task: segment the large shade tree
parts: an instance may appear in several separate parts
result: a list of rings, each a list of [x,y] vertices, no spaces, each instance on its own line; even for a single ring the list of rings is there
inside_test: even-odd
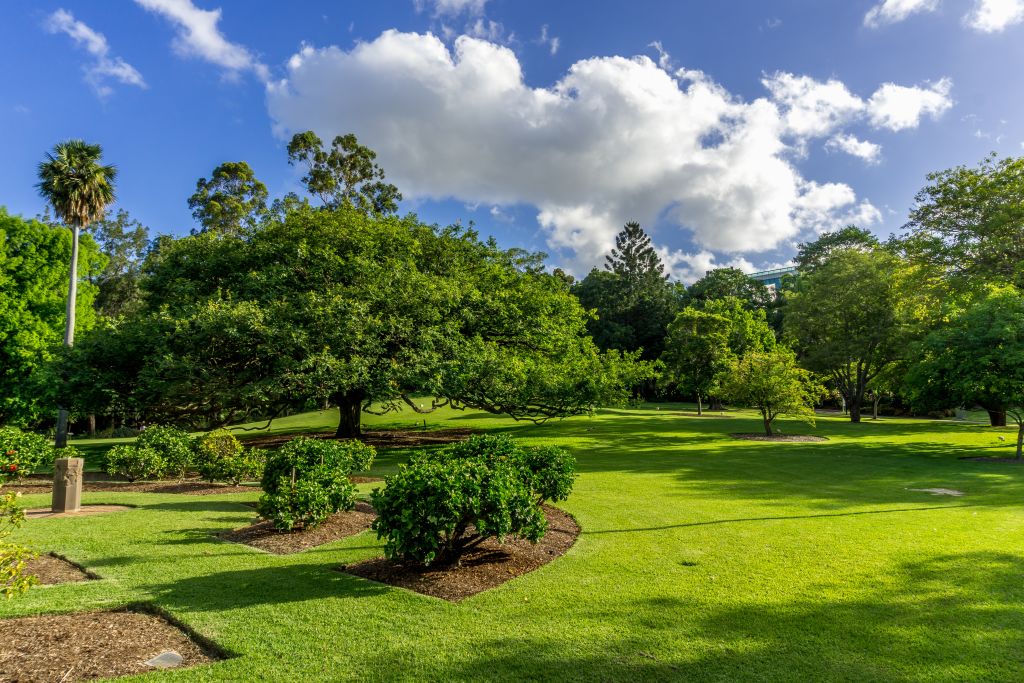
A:
[[[974,303],[929,334],[919,348],[920,358],[910,368],[905,383],[910,400],[921,409],[982,406],[991,413],[1010,415],[1018,424],[1016,456],[1020,460],[1024,451],[1024,295],[1013,286],[991,287]]]
[[[64,344],[69,347],[74,344],[77,287],[78,283],[78,256],[80,231],[92,222],[104,218],[107,206],[115,200],[114,182],[117,172],[114,166],[101,164],[102,150],[100,145],[87,143],[81,140],[69,140],[56,145],[38,167],[38,191],[52,208],[56,218],[66,224],[72,231],[72,242]],[[59,406],[56,434],[56,444],[59,449],[66,446],[68,426],[68,410],[63,406]]]
[[[361,411],[428,410],[442,402],[537,420],[588,412],[595,404],[622,399],[625,387],[638,380],[639,366],[617,353],[600,353],[585,331],[586,315],[560,279],[543,271],[539,257],[516,250],[504,252],[463,227],[436,228],[408,219],[370,215],[356,208],[343,206],[332,211],[300,207],[245,238],[197,235],[157,245],[146,266],[144,310],[78,347],[85,371],[78,375],[84,396],[146,418],[215,425],[258,416],[268,417],[327,401],[339,407],[338,437],[358,436]]]
[[[812,271],[799,276],[794,290],[788,294],[785,315],[785,333],[796,346],[806,367],[828,378],[845,399],[852,422],[859,422],[866,391],[873,380],[905,352],[908,330],[901,314],[901,298],[906,294],[901,289],[898,274],[901,264],[895,256],[882,249],[866,251],[856,248],[843,248],[834,252]]]

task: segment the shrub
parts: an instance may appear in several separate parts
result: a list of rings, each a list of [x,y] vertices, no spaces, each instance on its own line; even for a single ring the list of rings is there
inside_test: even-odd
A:
[[[545,534],[547,524],[540,506],[546,500],[564,500],[571,490],[574,473],[574,461],[566,451],[552,447],[524,449],[508,436],[477,436],[433,454],[421,456],[400,467],[398,473],[387,478],[386,488],[372,491],[371,499],[378,516],[373,525],[379,538],[385,539],[385,553],[389,558],[428,565],[437,561],[455,560],[462,553],[489,538],[503,539],[510,534],[536,543]]]
[[[152,448],[133,444],[119,444],[110,449],[106,456],[106,471],[111,475],[122,476],[131,482],[142,479],[160,478],[164,471],[164,461],[159,452]]]
[[[246,449],[236,437],[224,428],[206,433],[197,440],[195,449],[196,465],[202,477],[211,482],[219,481],[237,485],[244,481],[258,480],[262,476],[267,452],[257,449]]]
[[[369,469],[376,453],[373,448],[357,441],[334,441],[297,437],[268,456],[262,480],[263,493],[258,508],[261,515],[272,522],[278,530],[316,527],[336,512],[353,509],[355,503],[355,487],[348,477],[349,472]]]
[[[163,461],[163,473],[176,476],[180,479],[184,478],[193,466],[195,458],[194,442],[186,431],[170,426],[154,426],[146,429],[138,437],[135,443],[137,447],[144,447],[151,448],[159,454]]]
[[[31,432],[23,431],[14,427],[0,427],[0,483],[16,480],[29,475],[35,470],[45,465],[52,465],[57,451],[45,437]],[[78,453],[71,448],[65,449],[66,457],[75,457]]]
[[[9,598],[26,590],[37,581],[36,577],[24,573],[26,561],[34,558],[36,554],[21,546],[6,542],[5,538],[24,521],[24,513],[18,504],[17,498],[20,494],[0,494],[0,595]]]

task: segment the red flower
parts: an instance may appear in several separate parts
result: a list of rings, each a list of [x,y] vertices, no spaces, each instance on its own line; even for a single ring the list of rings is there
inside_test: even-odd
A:
[[[17,465],[13,463],[8,465],[8,470],[11,472],[15,472],[17,469]]]

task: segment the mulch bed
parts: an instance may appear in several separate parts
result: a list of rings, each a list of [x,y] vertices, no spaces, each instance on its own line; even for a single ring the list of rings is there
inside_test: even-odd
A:
[[[498,586],[516,577],[532,571],[564,554],[575,542],[580,532],[579,526],[571,516],[555,507],[543,506],[548,523],[547,532],[538,544],[533,544],[525,540],[508,538],[503,545],[490,538],[462,556],[460,563],[456,565],[421,567],[417,565],[406,565],[383,558],[372,559],[337,568],[339,571],[455,602]]]
[[[83,481],[83,492],[153,493],[169,494],[210,495],[259,491],[259,487],[249,486],[235,486],[224,484],[213,484],[197,479],[189,479],[182,481],[121,482],[115,481]],[[4,492],[20,492],[25,495],[52,492],[52,483],[30,479],[24,482],[9,484],[3,487]]]
[[[25,573],[36,576],[40,585],[50,585],[99,579],[99,577],[85,570],[81,567],[63,558],[53,554],[43,554],[25,563]]]
[[[245,544],[275,554],[292,554],[337,540],[358,534],[369,529],[376,515],[372,507],[367,503],[359,501],[353,511],[335,513],[322,524],[312,529],[284,532],[276,530],[270,521],[261,521],[249,526],[219,534],[218,537],[227,541]]]
[[[360,437],[362,441],[377,448],[398,448],[448,444],[465,440],[480,430],[465,428],[449,428],[425,430],[414,428],[398,429],[365,430]],[[295,434],[258,437],[245,439],[244,443],[248,446],[264,448],[272,448],[280,446],[296,437]],[[326,439],[336,439],[335,432],[319,432],[301,435],[309,438]]]
[[[112,678],[154,670],[146,661],[167,650],[172,650],[184,657],[180,668],[207,663],[222,657],[211,646],[197,642],[185,632],[162,617],[135,609],[15,618],[0,621],[0,630],[4,635],[0,640],[0,681],[21,683],[38,682],[68,682],[104,678]]]
[[[821,442],[829,440],[825,437],[808,435],[789,435],[777,434],[770,437],[762,433],[732,433],[728,435],[735,439],[754,441],[783,442]]]

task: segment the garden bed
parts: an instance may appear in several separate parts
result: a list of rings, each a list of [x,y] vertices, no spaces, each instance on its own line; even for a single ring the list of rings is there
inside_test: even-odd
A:
[[[361,533],[369,529],[371,524],[376,516],[371,505],[358,501],[354,510],[334,514],[322,524],[312,529],[286,532],[276,530],[270,521],[261,521],[249,526],[219,534],[218,537],[229,542],[242,543],[275,554],[291,554]]]
[[[829,440],[825,437],[811,435],[781,434],[776,434],[772,436],[768,436],[762,433],[730,433],[730,437],[736,439],[754,441],[781,442],[821,442]]]
[[[547,534],[535,545],[525,540],[510,538],[500,545],[495,539],[489,539],[462,556],[458,564],[435,565],[425,568],[415,565],[407,565],[384,558],[371,559],[350,565],[339,567],[339,571],[455,602],[495,587],[538,568],[561,556],[571,548],[580,532],[579,526],[569,514],[557,508],[545,505],[543,509],[548,522]]]
[[[442,445],[465,440],[480,431],[467,428],[446,428],[426,430],[415,428],[365,430],[360,437],[362,441],[377,448],[391,448]],[[244,439],[245,446],[264,448],[275,448],[296,437],[295,433],[287,435],[261,436]],[[302,435],[309,438],[326,439],[336,439],[335,432],[319,432]]]
[[[118,610],[16,618],[0,621],[0,630],[4,635],[0,642],[0,679],[19,683],[60,681],[64,683],[101,678],[105,679],[150,671],[158,668],[145,662],[165,652],[173,651],[181,656],[180,669],[207,663],[224,657],[212,644],[204,642],[167,619],[140,606]]]
[[[64,558],[52,553],[50,554],[43,554],[25,563],[25,573],[37,577],[39,585],[51,585],[92,580],[98,579],[98,576],[86,570],[81,566],[71,562]]]

